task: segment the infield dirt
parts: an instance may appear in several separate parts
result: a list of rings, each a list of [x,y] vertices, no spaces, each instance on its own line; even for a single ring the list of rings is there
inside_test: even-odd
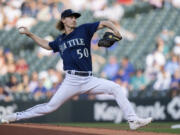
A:
[[[53,125],[41,124],[28,124],[24,123],[26,124],[6,124],[0,125],[0,135],[176,135],[174,134],[159,133],[147,132],[132,131],[126,130],[115,130],[111,129],[93,128],[89,128],[73,127],[57,126]]]

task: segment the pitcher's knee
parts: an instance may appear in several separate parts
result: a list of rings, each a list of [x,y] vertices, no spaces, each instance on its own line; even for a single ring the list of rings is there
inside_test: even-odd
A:
[[[47,103],[45,107],[47,113],[53,112],[54,111],[58,109],[58,107],[54,105],[51,105]]]
[[[120,89],[120,85],[119,84],[115,84],[112,86],[112,90],[119,90]]]
[[[122,94],[123,93],[121,88],[120,85],[116,84],[115,83],[112,87],[112,93],[116,96],[118,94]]]

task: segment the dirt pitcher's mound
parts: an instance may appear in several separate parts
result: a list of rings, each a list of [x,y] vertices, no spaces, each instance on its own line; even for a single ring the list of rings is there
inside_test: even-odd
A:
[[[147,132],[149,133],[133,131],[119,130],[106,129],[90,128],[72,127],[56,126],[52,125],[38,124],[3,124],[5,125],[0,125],[0,135],[171,135],[173,134],[157,133],[153,133]]]

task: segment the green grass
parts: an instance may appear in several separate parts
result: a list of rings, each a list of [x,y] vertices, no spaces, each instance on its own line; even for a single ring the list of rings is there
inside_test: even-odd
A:
[[[98,128],[114,129],[117,130],[129,130],[129,127],[127,123],[116,124],[112,123],[60,123],[62,124],[57,124],[55,125],[66,126],[81,127]],[[165,133],[171,133],[180,134],[180,129],[171,129],[171,126],[175,124],[180,124],[180,121],[179,123],[175,122],[163,122],[159,123],[155,122],[153,123],[152,123],[146,127],[139,129],[138,130],[138,131],[143,132],[148,132]]]

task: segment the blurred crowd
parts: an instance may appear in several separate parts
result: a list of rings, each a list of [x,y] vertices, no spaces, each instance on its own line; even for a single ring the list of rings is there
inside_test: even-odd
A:
[[[63,77],[63,74],[55,69],[54,68],[50,68],[46,71],[37,72],[35,71],[30,74],[28,74],[29,66],[24,58],[16,58],[13,54],[13,53],[8,50],[4,50],[3,48],[0,48],[0,77],[6,77],[5,82],[1,80],[0,83],[0,100],[10,101],[14,100],[13,98],[13,94],[22,93],[27,93],[29,94],[37,100],[45,97],[50,98],[56,91],[60,85],[62,81]]]
[[[12,28],[13,27],[25,26],[29,28],[36,24],[38,20],[39,21],[48,21],[52,19],[60,19],[60,12],[65,9],[70,8],[77,11],[89,10],[93,12],[93,16],[99,18],[105,18],[109,19],[114,22],[121,31],[122,33],[122,30],[125,35],[127,35],[127,38],[132,39],[134,38],[134,35],[121,28],[119,22],[122,17],[123,17],[124,13],[124,9],[122,5],[130,6],[137,2],[144,2],[144,1],[148,2],[155,8],[162,8],[163,6],[167,6],[172,5],[177,8],[180,8],[180,4],[179,0],[97,0],[45,0],[1,0],[0,3],[0,29],[4,29],[8,30]]]
[[[58,3],[58,1],[52,0],[45,0],[47,1],[39,0],[1,0],[0,3],[0,11],[1,9],[0,18],[0,29],[4,29],[8,30],[14,27],[25,26],[29,28],[36,24],[38,20],[39,21],[47,21],[54,18],[57,19],[59,18]]]
[[[3,29],[8,30],[14,27],[26,26],[26,27],[30,29],[33,26],[39,21],[48,21],[53,19],[55,20],[59,20],[60,18],[60,12],[65,9],[70,8],[71,8],[76,11],[81,12],[85,10],[89,10],[93,12],[93,17],[97,18],[101,18],[108,19],[114,22],[123,35],[125,37],[129,40],[133,40],[135,38],[135,34],[128,31],[122,28],[119,23],[120,19],[122,18],[124,14],[124,10],[121,4],[124,4],[129,5],[133,3],[133,0],[113,0],[111,4],[111,6],[109,6],[109,1],[107,0],[97,0],[99,1],[93,0],[42,0],[4,0],[0,1],[0,29]],[[116,14],[113,13],[116,12]]]
[[[128,96],[129,91],[145,91],[150,85],[153,90],[161,91],[170,90],[172,91],[171,96],[173,97],[180,94],[180,36],[175,35],[174,31],[163,29],[156,38],[156,49],[151,53],[146,56],[146,68],[138,69],[132,64],[127,55],[119,61],[115,56],[110,56],[107,63],[104,57],[95,52],[103,52],[107,50],[98,47],[97,44],[99,39],[99,35],[95,34],[91,42],[92,50],[93,70],[95,74],[100,74],[100,76],[116,82],[121,85],[126,95]],[[173,6],[176,8],[180,8],[180,0],[111,0],[111,4],[109,0],[35,0],[0,0],[0,29],[7,30],[16,27],[25,26],[29,28],[29,29],[39,21],[59,20],[61,11],[68,8],[81,12],[84,10],[91,10],[94,18],[103,18],[111,20],[117,27],[125,39],[131,41],[136,38],[137,35],[121,27],[120,22],[125,13],[123,6],[130,6],[137,2],[146,1],[152,5],[154,9],[161,8],[165,6]],[[30,75],[28,71],[30,66],[23,57],[16,56],[7,48],[0,47],[0,100],[9,101],[14,100],[14,94],[19,93],[27,93],[35,99],[38,100],[44,98],[49,98],[54,94],[61,84],[64,76],[62,62],[60,59],[55,67],[52,67],[45,71],[38,72],[34,71]],[[103,98],[100,96],[95,97],[83,94],[78,97],[77,96],[73,98],[74,100],[79,99],[104,99],[112,99],[112,97],[103,95]],[[40,47],[37,56],[40,59],[45,56],[51,57],[51,53],[47,52]],[[168,44],[168,40],[173,38],[174,38],[174,44],[173,48],[169,48]],[[52,36],[47,38],[53,40]],[[102,65],[105,65],[103,69],[101,69]],[[5,79],[5,83],[1,81]],[[114,44],[113,48],[117,47]]]
[[[156,45],[156,49],[151,53],[146,56],[146,64],[145,69],[141,68],[139,69],[135,68],[128,58],[129,57],[125,57],[119,62],[121,63],[118,62],[116,57],[112,56],[109,59],[109,61],[105,66],[101,74],[102,76],[114,81],[124,87],[128,91],[136,90],[139,91],[148,90],[146,89],[149,85],[153,86],[150,88],[156,91],[162,91],[171,90],[171,95],[169,95],[173,97],[179,95],[180,95],[180,36],[175,36],[174,40],[174,44],[173,48],[169,48],[167,41],[175,34],[171,31],[169,31],[165,29],[157,36]]]

